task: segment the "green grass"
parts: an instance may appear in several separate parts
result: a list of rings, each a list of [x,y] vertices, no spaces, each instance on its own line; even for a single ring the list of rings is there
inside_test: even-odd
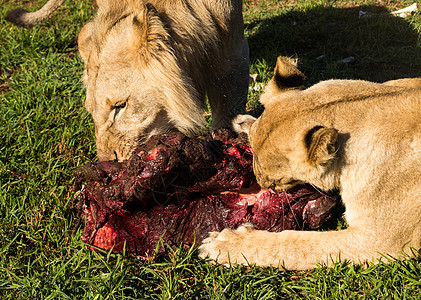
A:
[[[91,118],[83,107],[84,91],[80,78],[84,66],[76,53],[76,37],[79,30],[94,14],[94,5],[89,1],[69,1],[46,22],[31,30],[17,28],[0,20],[0,299],[137,299],[142,298],[207,299],[271,299],[275,298],[346,299],[362,298],[377,299],[421,299],[421,257],[363,268],[345,264],[303,272],[281,271],[274,268],[242,267],[222,268],[198,259],[195,252],[180,248],[163,258],[140,262],[123,254],[114,254],[90,251],[80,239],[79,217],[74,207],[74,194],[72,190],[72,169],[95,159],[95,145]],[[420,14],[403,19],[379,15],[369,19],[358,19],[358,11],[363,10],[379,14],[410,5],[413,1],[358,1],[305,1],[245,0],[244,15],[251,54],[251,73],[257,73],[259,82],[265,83],[269,80],[278,54],[299,57],[299,68],[307,75],[309,85],[323,79],[336,78],[355,78],[382,81],[403,77],[421,76]],[[14,1],[2,1],[0,16],[4,16],[10,8],[25,4],[29,10],[38,7],[46,1]],[[257,116],[262,109],[257,101],[260,91],[250,91],[249,110]],[[344,64],[338,61],[351,56],[355,57],[353,62]]]

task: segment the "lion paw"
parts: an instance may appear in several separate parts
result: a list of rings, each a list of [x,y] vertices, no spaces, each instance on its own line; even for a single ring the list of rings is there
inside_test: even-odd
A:
[[[228,266],[231,264],[242,264],[247,265],[253,262],[249,260],[254,258],[252,256],[248,257],[251,249],[249,244],[253,242],[253,240],[250,235],[255,231],[254,227],[250,224],[244,224],[235,230],[231,229],[225,229],[220,232],[210,232],[209,237],[204,240],[199,248],[199,257],[204,258],[208,257],[214,260],[218,263]]]

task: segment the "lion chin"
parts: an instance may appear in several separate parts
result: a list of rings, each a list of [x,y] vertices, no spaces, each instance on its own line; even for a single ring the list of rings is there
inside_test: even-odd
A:
[[[321,82],[305,90],[300,89],[305,77],[288,59],[279,56],[273,78],[268,84],[260,101],[266,106],[263,114],[256,120],[250,116],[240,115],[235,120],[234,128],[248,133],[250,142],[254,152],[254,171],[261,185],[275,184],[280,187],[289,182],[300,181],[309,183],[323,190],[339,189],[346,209],[345,216],[349,228],[343,230],[319,232],[301,231],[285,231],[277,233],[257,230],[247,224],[235,230],[225,229],[221,232],[212,232],[199,248],[201,258],[209,257],[222,264],[239,264],[282,267],[288,269],[302,270],[312,268],[319,264],[328,265],[341,261],[348,261],[356,264],[375,263],[379,261],[390,262],[390,256],[397,259],[415,255],[421,244],[421,128],[421,78],[393,80],[382,84],[356,80],[330,80]]]

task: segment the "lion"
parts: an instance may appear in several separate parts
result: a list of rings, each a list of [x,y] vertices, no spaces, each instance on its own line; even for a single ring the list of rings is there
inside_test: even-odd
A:
[[[256,120],[250,116],[244,115],[237,117],[235,128],[248,133],[251,146],[254,152],[253,168],[258,182],[264,189],[286,190],[298,184],[309,183],[322,191],[339,190],[346,210],[344,216],[348,225],[347,229],[336,231],[285,231],[277,233],[257,230],[247,223],[235,230],[225,229],[220,232],[211,232],[199,248],[199,257],[209,257],[224,265],[237,264],[280,267],[285,269],[304,270],[313,268],[319,265],[329,266],[342,261],[363,265],[414,256],[421,243],[421,78],[401,79],[380,83],[357,80],[326,80],[306,89],[301,88],[305,77],[287,58],[279,57],[273,76],[260,99],[265,108],[261,116]]]
[[[85,64],[84,81],[86,88],[85,107],[92,116],[94,121],[98,160],[124,160],[129,158],[134,148],[153,135],[170,131],[179,131],[189,136],[197,135],[208,129],[203,115],[207,97],[212,113],[212,129],[231,126],[231,121],[237,114],[245,112],[249,80],[249,50],[243,31],[242,0],[123,0],[119,1],[105,0],[97,0],[98,10],[94,20],[83,27],[78,37],[79,53]]]

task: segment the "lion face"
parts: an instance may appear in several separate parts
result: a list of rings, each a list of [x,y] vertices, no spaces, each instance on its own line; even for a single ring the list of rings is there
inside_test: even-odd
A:
[[[91,113],[94,122],[98,156],[99,160],[127,159],[136,145],[151,135],[172,129],[172,124],[163,105],[165,98],[163,91],[156,87],[154,83],[144,77],[140,70],[129,65],[121,66],[121,61],[114,61],[105,59],[100,62],[100,66],[95,74],[88,75],[87,82],[87,92],[85,104],[86,109]],[[111,52],[110,57],[119,57]]]
[[[126,160],[136,145],[152,135],[176,129],[188,134],[195,133],[205,126],[202,116],[197,93],[190,80],[179,66],[169,43],[169,35],[163,25],[156,10],[150,5],[141,5],[134,2],[127,3],[118,1],[112,4],[112,8],[100,6],[96,18],[85,26],[80,33],[78,41],[80,54],[86,65],[84,80],[87,89],[85,107],[91,114],[94,120],[98,160]]]
[[[285,123],[274,120],[275,115],[268,113],[264,113],[252,126],[249,135],[249,139],[254,153],[253,164],[253,169],[259,184],[263,189],[271,188],[275,190],[287,190],[299,184],[308,183],[312,183],[322,188],[326,185],[320,181],[330,168],[335,159],[337,132],[335,129],[318,126],[307,127],[292,120]]]

